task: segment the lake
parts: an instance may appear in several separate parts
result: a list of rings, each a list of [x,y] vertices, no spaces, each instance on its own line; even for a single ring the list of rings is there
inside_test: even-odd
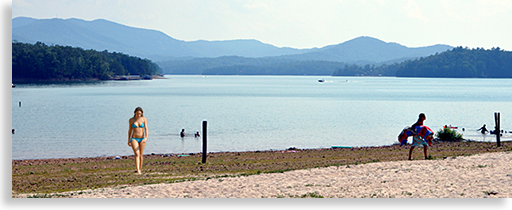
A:
[[[331,77],[309,76],[209,76],[189,75],[185,76],[167,75],[165,79],[126,81],[77,82],[18,84],[12,91],[12,125],[16,132],[12,137],[12,159],[35,159],[134,155],[128,144],[128,119],[132,117],[134,109],[139,106],[144,109],[144,116],[148,119],[149,137],[144,154],[197,153],[202,151],[202,139],[193,137],[196,131],[201,131],[202,121],[207,121],[208,152],[233,151],[281,150],[293,147],[304,149],[309,148],[328,148],[334,145],[357,146],[377,146],[397,143],[397,136],[405,126],[413,124],[421,111],[427,115],[426,125],[437,131],[444,125],[458,126],[457,131],[463,134],[464,138],[481,141],[495,141],[495,135],[482,135],[476,130],[486,123],[489,130],[494,129],[494,112],[501,112],[501,128],[512,132],[512,79],[401,78],[389,77]],[[512,134],[506,132],[501,140],[512,140]],[[188,135],[183,139],[179,135],[182,128]],[[318,79],[326,79],[321,84]]]

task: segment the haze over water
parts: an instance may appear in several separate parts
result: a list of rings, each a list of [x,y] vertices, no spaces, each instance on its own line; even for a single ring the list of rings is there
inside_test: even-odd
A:
[[[16,132],[12,137],[12,159],[30,159],[134,155],[127,143],[128,120],[137,106],[142,107],[149,126],[149,138],[144,154],[189,153],[201,152],[202,140],[193,136],[196,131],[201,131],[202,120],[208,121],[208,152],[231,151],[282,150],[290,147],[303,148],[328,148],[334,145],[359,146],[377,146],[397,143],[397,136],[402,128],[415,122],[419,113],[424,112],[427,116],[425,124],[437,132],[443,125],[458,126],[457,131],[463,133],[465,138],[482,141],[495,141],[495,135],[482,135],[475,130],[486,124],[489,130],[494,127],[494,112],[501,112],[501,128],[512,132],[512,86],[508,79],[461,79],[427,78],[361,77],[322,77],[327,81],[318,83],[319,76],[165,76],[169,79],[145,81],[118,81],[66,83],[19,84],[12,91],[12,125]],[[501,140],[512,140],[512,135],[507,132]],[[188,135],[184,139],[178,136],[182,128]]]

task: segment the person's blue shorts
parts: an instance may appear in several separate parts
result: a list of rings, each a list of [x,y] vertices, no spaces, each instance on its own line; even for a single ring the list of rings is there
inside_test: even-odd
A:
[[[420,136],[419,135],[415,135],[414,137],[413,135],[413,142],[412,146],[418,147],[421,146],[428,146],[427,142]]]

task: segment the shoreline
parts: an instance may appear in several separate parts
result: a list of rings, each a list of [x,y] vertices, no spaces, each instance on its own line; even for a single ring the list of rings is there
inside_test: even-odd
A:
[[[283,152],[293,150],[318,150],[341,149],[349,149],[372,148],[377,148],[386,147],[399,146],[399,144],[391,144],[393,145],[369,146],[340,147],[336,148],[332,147],[328,148],[299,148],[291,147],[287,149],[280,149],[258,150],[236,151],[223,151],[207,152],[208,155],[212,154],[229,153],[249,153],[272,152]],[[119,156],[122,160],[130,157],[134,157],[134,155],[109,155],[107,156],[80,157],[73,157],[51,158],[40,158],[18,159],[10,159],[13,161],[37,161],[60,160],[64,160],[69,161],[85,159],[105,159],[107,160],[114,159]],[[184,152],[182,153],[154,153],[144,154],[144,157],[157,156],[172,156],[187,155],[191,156],[198,155],[202,155],[202,152],[190,153],[192,152]]]
[[[397,146],[410,148],[411,144],[409,143],[404,146],[400,146],[400,143],[395,143],[390,145],[368,146],[340,146],[338,147],[334,146],[326,148],[298,148],[292,147],[285,149],[279,149],[257,150],[253,150],[229,151],[223,151],[207,152],[207,154],[226,153],[248,153],[271,152],[278,152],[292,150],[318,150],[341,149],[350,149],[373,148],[378,148],[393,147]],[[91,159],[99,159],[103,158],[109,160],[118,157],[125,159],[129,157],[133,157],[135,155],[132,154],[128,155],[111,155],[103,156],[81,157],[66,157],[58,158],[60,157],[52,158],[39,158],[17,159],[10,159],[13,161],[25,161],[58,160],[68,160]],[[186,155],[202,155],[202,152],[182,152],[180,153],[154,153],[144,154],[144,157],[155,156],[169,156]],[[470,143],[474,142],[475,143],[496,144],[496,142],[482,141],[468,140],[458,142],[434,142],[434,144],[464,143],[462,142]],[[500,142],[512,142],[508,140],[503,141]]]
[[[78,79],[62,78],[42,79],[12,79],[12,83],[31,83],[52,82],[87,82],[108,81],[120,81],[141,80],[145,80],[140,77],[138,78],[140,79],[128,79],[124,80],[120,79],[102,79],[98,78]],[[169,79],[164,76],[158,75],[151,75],[151,79]]]
[[[459,157],[470,157],[481,154],[501,152],[511,154],[512,148],[512,142],[506,141],[498,149],[495,144],[476,142],[444,143],[435,143],[428,149],[429,160],[424,160],[422,150],[414,150],[413,155],[413,161],[407,161],[408,153],[410,147],[397,145],[374,147],[323,149],[295,149],[275,151],[232,152],[208,153],[206,164],[201,162],[201,153],[183,156],[145,155],[142,175],[134,174],[133,156],[123,156],[117,159],[107,157],[85,158],[52,159],[12,160],[12,197],[17,197],[29,194],[42,195],[50,194],[57,197],[64,192],[109,188],[122,188],[167,183],[178,183],[197,180],[223,179],[233,177],[250,177],[254,175],[279,174],[300,170],[309,170],[333,167],[343,168],[372,163],[392,163],[404,161],[408,163],[421,162],[437,162]]]

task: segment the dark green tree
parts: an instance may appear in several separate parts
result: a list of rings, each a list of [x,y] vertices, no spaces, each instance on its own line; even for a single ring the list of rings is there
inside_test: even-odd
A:
[[[87,50],[66,46],[48,46],[40,42],[33,44],[14,42],[12,44],[12,80],[78,80],[101,79],[108,79],[115,75],[151,75],[158,74],[161,70],[159,66],[148,59],[144,59],[120,53],[104,51],[100,52],[93,50]]]

